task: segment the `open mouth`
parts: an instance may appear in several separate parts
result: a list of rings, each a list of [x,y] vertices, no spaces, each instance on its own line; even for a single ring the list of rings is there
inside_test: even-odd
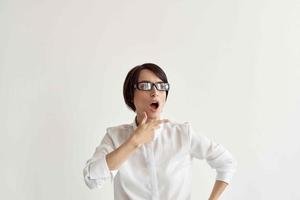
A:
[[[150,107],[156,110],[159,106],[159,103],[158,102],[154,102],[150,104]]]

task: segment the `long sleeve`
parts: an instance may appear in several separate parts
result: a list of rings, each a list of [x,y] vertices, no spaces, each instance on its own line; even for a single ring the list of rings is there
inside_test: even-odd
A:
[[[225,181],[223,182],[230,183],[231,180],[234,173],[236,169],[237,162],[236,161],[228,150],[225,149],[222,145],[218,144],[204,136],[196,134],[189,124],[186,125],[188,125],[188,129],[190,140],[190,151],[193,157],[200,159],[205,159],[210,166],[215,169],[216,169],[217,174],[216,176],[216,180]]]
[[[105,182],[109,179],[113,180],[113,179],[117,172],[117,170],[109,170],[108,165],[107,167],[106,156],[107,154],[114,150],[114,146],[112,140],[108,134],[106,134],[100,144],[96,149],[92,157],[87,161],[83,171],[84,179],[87,186],[91,189],[97,187],[101,188],[104,183]]]

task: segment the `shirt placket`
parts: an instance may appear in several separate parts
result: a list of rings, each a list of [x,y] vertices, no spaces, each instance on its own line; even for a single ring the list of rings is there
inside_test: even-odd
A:
[[[150,174],[150,181],[152,193],[152,200],[159,200],[158,186],[157,175],[156,167],[155,162],[155,158],[153,148],[153,142],[152,142],[146,146],[148,146],[148,166]]]

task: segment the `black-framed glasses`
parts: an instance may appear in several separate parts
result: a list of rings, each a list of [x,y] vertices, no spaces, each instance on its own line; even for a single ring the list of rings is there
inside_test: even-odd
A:
[[[134,83],[134,88],[139,90],[148,91],[152,90],[152,89],[154,85],[156,89],[160,91],[168,91],[170,87],[169,83],[162,82],[158,82],[154,83],[147,81],[141,81],[143,82],[139,82],[135,84]]]

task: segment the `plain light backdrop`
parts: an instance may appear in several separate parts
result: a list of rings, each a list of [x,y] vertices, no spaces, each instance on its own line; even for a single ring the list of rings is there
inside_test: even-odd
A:
[[[122,84],[127,73],[132,67],[147,62],[154,62],[165,70],[172,85],[163,116],[178,122],[189,121],[195,129],[228,148],[238,161],[238,168],[232,183],[222,196],[222,200],[300,200],[299,182],[300,154],[299,136],[300,130],[300,0],[294,0],[214,1],[185,0],[149,1],[142,0],[116,1],[92,0],[88,1],[28,0],[0,0],[0,199],[13,200],[82,200],[113,199],[113,185],[109,182],[101,189],[89,190],[84,184],[82,170],[86,162],[92,155],[105,133],[106,127],[133,122],[134,114],[125,105],[122,95]],[[204,161],[194,160],[192,199],[207,199],[214,182],[215,174]]]

